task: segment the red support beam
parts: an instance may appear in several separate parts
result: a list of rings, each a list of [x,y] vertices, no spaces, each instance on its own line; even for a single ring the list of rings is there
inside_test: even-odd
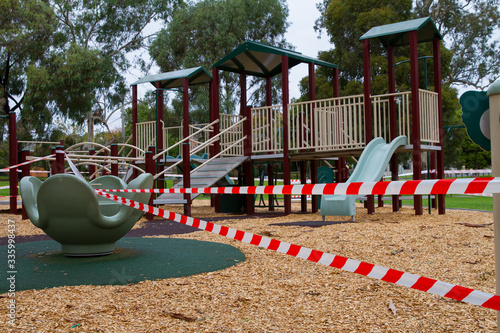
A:
[[[138,122],[138,90],[137,85],[133,85],[132,88],[132,145],[137,148],[137,134],[136,125]],[[138,172],[134,167],[132,178],[136,178],[138,176]],[[132,155],[133,157],[137,157],[137,153],[136,149],[132,149]]]
[[[118,177],[118,160],[112,160],[111,165],[111,175]],[[114,157],[118,157],[118,145],[116,144],[111,144],[111,156]]]
[[[247,78],[246,73],[244,70],[240,72],[240,115],[244,116],[246,114],[247,94],[247,84],[246,80]]]
[[[373,123],[372,116],[371,93],[371,66],[370,47],[370,43],[369,39],[363,39],[363,60],[364,82],[364,111],[365,117],[364,121],[365,129],[365,143],[368,144],[373,138]],[[374,207],[374,200],[373,196],[367,196],[367,200],[366,205],[369,214],[373,214],[375,210]]]
[[[388,85],[389,93],[396,93],[395,67],[395,50],[393,46],[389,46],[387,50],[388,64]],[[397,114],[395,98],[391,95],[389,98],[389,111],[390,131],[390,135],[391,141],[397,137]],[[396,181],[399,179],[398,172],[398,159],[397,154],[393,154],[390,161],[391,179],[392,181]],[[393,194],[392,199],[392,208],[393,212],[398,212],[400,208],[399,204],[400,200],[399,196]]]
[[[413,164],[413,179],[418,180],[422,179],[421,172],[421,151],[420,128],[420,116],[419,93],[419,79],[418,68],[417,31],[410,31],[409,35],[410,43],[410,64],[411,86],[412,112],[412,140],[413,148],[412,152]],[[417,194],[414,198],[414,207],[416,215],[423,215],[422,196]]]
[[[284,185],[290,185],[291,179],[291,170],[289,154],[289,128],[288,124],[289,118],[288,110],[289,98],[289,58],[286,56],[282,56],[282,94],[283,116],[283,149],[284,181]],[[284,211],[285,215],[291,214],[291,195],[285,195],[284,200]]]
[[[183,139],[189,136],[189,83],[188,78],[184,78],[183,81]],[[182,144],[183,174],[183,184],[184,188],[190,188],[190,146],[189,142],[185,142]],[[191,216],[191,194],[184,194],[184,198],[186,202],[184,206],[184,215]]]
[[[243,133],[246,137],[244,141],[244,155],[251,158],[252,152],[252,139],[251,110],[251,106],[246,106],[245,111],[246,121],[244,122]],[[250,159],[244,163],[243,166],[245,177],[245,186],[253,186],[253,169],[252,162]],[[254,201],[254,195],[252,194],[250,195],[246,195],[246,211],[248,215],[255,214]]]
[[[434,76],[434,84],[435,90],[438,94],[438,109],[439,121],[438,119],[439,127],[440,145],[441,149],[437,153],[437,177],[440,179],[444,179],[444,135],[443,126],[442,103],[442,89],[441,58],[440,47],[441,43],[439,39],[434,39],[433,42]],[[438,214],[445,214],[445,195],[438,195]]]
[[[212,112],[213,120],[219,119],[220,109],[220,92],[219,71],[218,67],[212,68]],[[212,195],[212,204],[214,207],[216,212],[221,213],[221,195]],[[213,145],[212,152],[213,150],[213,156],[220,152],[220,142],[218,139]],[[213,136],[220,134],[220,126],[219,122],[213,125]]]
[[[371,97],[371,71],[370,48],[370,43],[369,39],[363,39],[363,60],[364,82],[364,103],[365,111],[364,109],[365,117],[364,121],[365,129],[365,143],[368,144],[373,138],[372,112]]]
[[[272,106],[272,80],[271,76],[266,76],[266,106]],[[274,183],[273,166],[270,162],[267,167],[268,181],[268,185],[273,185]],[[269,211],[274,211],[274,195],[268,194],[268,201]],[[269,133],[272,133],[272,125],[271,121],[268,121]],[[268,109],[267,119],[270,120],[271,118],[271,111],[272,110]],[[273,142],[269,139],[269,148],[271,151]],[[270,151],[269,154],[273,154]]]
[[[219,102],[220,91],[219,72],[218,67],[214,67],[212,71],[213,83],[212,91],[213,99],[212,103],[213,107],[213,112],[214,120],[218,118],[220,113],[220,100]],[[217,140],[214,144],[214,154],[220,153],[220,142]],[[220,131],[220,127],[219,123],[214,124],[213,135],[218,135]]]
[[[30,164],[26,164],[21,167],[21,172],[22,170],[21,176],[21,180],[23,176],[24,177],[30,176]],[[30,153],[29,149],[23,149],[21,152],[21,163],[27,162],[27,158],[30,154]],[[24,204],[22,204],[22,219],[24,220],[28,219],[28,216],[24,206]]]
[[[308,88],[309,96],[309,100],[316,100],[316,93],[315,70],[315,63],[308,63],[308,72],[309,84]],[[311,183],[317,183],[317,160],[315,159],[310,162],[311,170]],[[318,210],[318,204],[319,196],[313,194],[311,201],[311,209],[312,213],[316,213]],[[312,145],[316,145],[316,137],[317,133],[314,132],[315,125],[314,120],[314,116],[311,122],[312,131],[311,136]],[[314,104],[312,107],[312,112],[314,115]],[[334,79],[334,85],[335,83],[335,77]]]
[[[64,155],[63,148],[65,148],[61,146],[57,146],[56,149],[56,156],[55,167],[57,171],[57,173],[65,173],[64,162]]]
[[[16,113],[12,111],[9,114],[9,164],[10,166],[18,164],[18,149],[16,125]],[[10,169],[9,175],[10,197],[10,213],[15,214],[17,213],[18,177],[17,167]]]
[[[163,132],[164,110],[164,92],[161,85],[160,81],[156,82],[157,94],[157,117],[156,121],[157,125],[157,140],[156,149],[159,153],[161,151],[166,147],[163,147]]]
[[[164,92],[160,81],[156,82],[157,94],[157,116],[156,120],[157,132],[157,136],[156,151],[158,152],[162,151],[166,148],[163,143],[164,139],[164,133],[163,129],[164,125]],[[156,180],[156,188],[164,188],[164,178],[162,177]],[[159,159],[156,163],[155,172],[158,173],[163,170],[163,165]]]
[[[145,152],[145,171],[154,175],[154,167],[155,169],[153,157],[154,153],[154,146],[150,146],[148,151]],[[148,220],[152,220],[154,219],[154,215],[150,213],[146,213],[145,216]],[[149,201],[149,205],[153,207],[154,194],[151,194]]]
[[[137,146],[137,138],[136,125],[138,121],[138,104],[137,89],[137,85],[133,85],[132,88],[132,133],[133,137],[132,140],[132,145]],[[134,148],[133,152],[133,156],[136,157],[136,151]]]
[[[93,176],[96,170],[96,166],[94,165],[90,165],[88,166],[89,170],[89,182],[97,177]],[[89,156],[91,156],[95,155],[95,149],[91,148],[90,150],[89,148]]]

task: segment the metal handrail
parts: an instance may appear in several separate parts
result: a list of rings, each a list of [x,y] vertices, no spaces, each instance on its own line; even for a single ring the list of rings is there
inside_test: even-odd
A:
[[[213,123],[208,124],[202,128],[185,138],[175,144],[164,150],[160,152],[153,156],[153,159],[157,159],[159,156],[163,155],[170,150],[175,147],[183,143],[187,140],[189,140],[194,136],[201,132],[207,128],[219,122],[219,119],[217,119],[212,122]]]
[[[67,152],[74,148],[79,147],[77,146],[92,145],[96,146],[101,147],[101,150],[106,150],[110,152],[111,150],[105,146],[104,145],[93,142],[81,142],[83,143],[78,143],[71,146],[65,149],[65,152]]]
[[[246,120],[246,116],[239,121],[225,129],[201,145],[190,151],[189,156],[203,149],[207,146],[211,144],[215,141],[219,140],[221,136],[234,127],[240,125],[240,122],[241,123]],[[157,178],[178,165],[182,163],[182,160],[181,160],[177,162],[164,169],[163,171],[154,176],[154,179],[158,179]],[[233,144],[228,147],[220,152],[210,159],[207,161],[209,161],[218,156],[229,149],[233,147],[236,143],[240,143],[242,140],[240,139]],[[192,172],[198,168],[198,167],[191,171]],[[199,166],[206,164],[207,162],[204,163]],[[212,123],[214,123],[219,120],[217,120]]]

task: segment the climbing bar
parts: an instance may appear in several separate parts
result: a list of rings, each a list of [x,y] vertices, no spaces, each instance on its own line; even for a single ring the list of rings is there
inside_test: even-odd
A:
[[[21,166],[29,164],[42,160],[50,158],[55,156],[55,154],[51,154],[53,155],[50,155],[38,158],[28,161],[22,163],[7,167],[8,168],[0,169],[0,172],[8,171],[8,170]]]
[[[500,177],[490,177],[486,178],[471,178],[424,180],[394,181],[386,182],[363,182],[316,184],[286,185],[262,186],[228,187],[196,188],[181,188],[128,190],[124,189],[116,190],[111,189],[99,190],[105,192],[127,192],[160,193],[223,194],[273,194],[296,195],[410,195],[447,194],[475,194],[500,193]]]
[[[123,204],[143,211],[158,216],[232,239],[289,255],[324,265],[333,267],[379,280],[438,295],[471,304],[500,311],[500,296],[495,295],[421,276],[368,263],[316,250],[239,230],[171,212],[114,195],[97,190],[97,194]]]

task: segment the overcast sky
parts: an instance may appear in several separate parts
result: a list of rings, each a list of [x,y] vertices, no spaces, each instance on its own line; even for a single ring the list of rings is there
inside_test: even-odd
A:
[[[332,47],[328,40],[328,37],[323,30],[322,38],[318,40],[318,34],[314,30],[314,22],[319,18],[320,14],[316,7],[317,0],[288,0],[289,14],[288,20],[291,24],[288,29],[286,36],[287,41],[296,47],[296,51],[310,57],[317,58],[318,51],[323,51],[331,49]],[[292,68],[290,72],[290,98],[296,98],[300,97],[300,92],[298,86],[300,79],[308,75],[308,68],[307,64],[301,64]]]

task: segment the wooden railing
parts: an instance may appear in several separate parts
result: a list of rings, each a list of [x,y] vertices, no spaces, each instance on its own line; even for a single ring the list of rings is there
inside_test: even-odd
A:
[[[411,92],[403,92],[401,93],[396,93],[372,96],[371,96],[373,120],[373,129],[374,137],[382,137],[387,142],[391,141],[390,140],[389,106],[392,99],[394,101],[396,108],[396,119],[397,135],[395,136],[403,135],[407,136],[409,142],[411,142]]]
[[[283,138],[282,134],[283,122],[283,108],[281,104],[276,106],[270,106],[266,107],[252,108],[252,153],[277,153],[283,151]]]
[[[220,130],[222,134],[220,140],[221,151],[223,151],[222,156],[241,156],[244,154],[243,145],[243,141],[239,139],[243,138],[243,123],[241,120],[245,117],[238,115],[220,114]],[[238,145],[233,143],[238,142]]]
[[[137,147],[147,152],[149,146],[154,145],[156,146],[156,121],[150,121],[148,122],[136,123],[137,139],[136,143]]]
[[[363,95],[357,95],[355,96],[343,97],[289,104],[290,151],[313,149],[320,151],[360,148],[364,146],[364,118]]]
[[[420,111],[421,139],[422,142],[433,143],[439,143],[440,141],[439,121],[438,98],[438,93],[426,90],[420,89],[419,94]]]
[[[290,152],[295,153],[313,150],[318,151],[329,151],[365,148],[365,126],[364,96],[360,95],[350,96],[288,104],[288,108],[289,148]],[[373,137],[383,137],[386,142],[390,142],[390,103],[394,103],[396,114],[396,135],[407,135],[410,145],[412,141],[412,127],[411,92],[401,92],[397,93],[371,96],[373,127]],[[269,153],[283,153],[283,109],[282,105],[264,107],[252,108],[252,153],[256,154]],[[422,144],[439,143],[438,93],[421,89],[419,94],[421,130],[420,135]],[[229,115],[221,114],[220,119],[221,131],[231,128],[220,137],[220,144],[225,156],[243,156],[243,144],[233,145],[231,149],[226,149],[233,143],[239,141],[243,136],[243,125],[232,126],[237,123],[241,123],[242,116],[236,115]],[[146,149],[151,144],[155,143],[156,134],[154,121],[138,124],[138,146],[142,149]],[[208,140],[212,128],[208,127],[190,140],[191,150]],[[181,139],[182,135],[181,127],[170,127],[165,129],[165,140],[173,130],[177,130]],[[190,126],[190,133],[198,130],[200,125]],[[169,147],[165,142],[163,147]]]

